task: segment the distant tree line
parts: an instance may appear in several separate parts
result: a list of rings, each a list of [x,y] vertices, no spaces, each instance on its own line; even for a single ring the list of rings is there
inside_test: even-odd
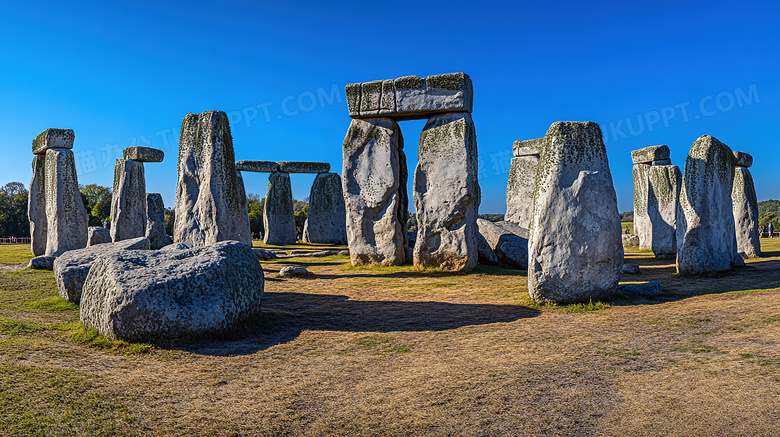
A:
[[[29,222],[27,214],[28,192],[24,184],[17,182],[11,182],[0,188],[0,237],[13,237],[30,238]]]
[[[632,211],[634,210],[620,213],[621,221],[622,222],[633,222],[634,212]]]
[[[758,202],[759,220],[759,226],[762,227],[772,221],[776,230],[780,225],[780,200],[770,200]]]

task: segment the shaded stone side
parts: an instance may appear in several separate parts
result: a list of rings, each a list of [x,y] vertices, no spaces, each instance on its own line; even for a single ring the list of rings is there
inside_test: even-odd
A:
[[[164,158],[164,151],[159,149],[141,146],[132,146],[134,147],[129,147],[123,150],[123,159],[129,159],[141,162],[162,162]]]
[[[539,160],[539,155],[524,155],[526,156],[516,157],[511,159],[509,174],[506,191],[506,200],[507,208],[505,216],[505,220],[517,223],[523,227],[528,228],[533,207],[533,196],[534,186]]]
[[[241,241],[251,245],[251,235],[245,235],[244,217],[245,211],[242,205],[247,201],[242,198],[236,171],[232,137],[227,116],[223,111],[210,111],[200,114],[188,114],[183,120],[179,146],[178,169],[178,178],[175,207],[174,241],[184,243],[191,247],[210,245],[218,241],[233,240]]]
[[[167,235],[165,227],[165,208],[162,196],[158,193],[146,193],[147,220],[146,229],[146,236],[150,242],[150,249],[157,250],[168,245],[172,244],[172,239]]]
[[[239,238],[236,240],[244,242],[252,246],[253,242],[252,238],[250,222],[248,214],[248,202],[244,183],[242,175],[240,171],[236,170],[236,175],[238,191],[238,198],[240,213],[236,215],[235,222]]]
[[[620,271],[623,263],[623,253],[620,218],[613,184],[601,131],[597,123],[590,122],[555,122],[548,131],[540,159],[534,194],[534,203],[529,232],[528,271],[529,296],[536,301],[562,303],[585,302],[607,298],[617,291]]]
[[[146,236],[147,215],[146,192],[144,163],[127,159],[117,159],[114,172],[114,176],[111,209],[111,224],[110,228],[111,236],[114,242]]]
[[[662,161],[670,159],[670,150],[667,145],[659,145],[657,146],[651,146],[636,150],[631,152],[633,164],[649,164],[655,161]]]
[[[476,222],[481,196],[478,182],[477,145],[475,129],[470,114],[464,112],[436,115],[429,119],[421,134],[418,152],[418,163],[414,177],[414,197],[418,226],[417,240],[414,249],[414,265],[419,268],[438,268],[451,271],[466,271],[476,267],[478,256],[478,246],[477,235],[479,231]]]
[[[341,178],[337,173],[322,173],[317,175],[312,185],[310,194],[308,215],[302,237],[303,242],[312,243],[347,244],[346,232],[346,213]]]
[[[404,210],[405,186],[401,186],[403,167],[400,152],[403,147],[403,138],[398,124],[390,118],[377,118],[368,120],[352,120],[343,144],[343,160],[342,187],[345,199],[347,236],[352,265],[403,265],[406,258],[406,223],[400,220]]]
[[[45,170],[45,163],[46,159],[45,155],[34,155],[32,162],[32,176],[29,189],[28,198],[28,218],[30,227],[31,243],[31,252],[37,257],[45,254],[47,243],[46,197],[45,192],[46,185]]]
[[[46,211],[47,225],[46,231],[47,241],[45,256],[58,256],[66,251],[86,247],[88,236],[88,216],[79,191],[78,182],[73,152],[69,149],[50,148],[46,151],[45,170]]]
[[[735,170],[732,194],[733,212],[735,224],[737,245],[737,249],[739,253],[748,258],[759,257],[761,253],[760,247],[759,230],[759,217],[757,201],[754,184],[751,173],[747,167],[737,166]]]
[[[287,245],[296,243],[296,230],[291,186],[289,173],[283,172],[274,172],[269,177],[269,181],[263,215],[264,229],[264,243],[271,245]]]
[[[651,166],[648,164],[634,164],[632,170],[634,193],[634,210],[633,220],[634,228],[634,234],[639,237],[639,249],[650,249],[650,245],[652,232],[652,225],[647,210],[649,186],[649,180],[648,175]]]

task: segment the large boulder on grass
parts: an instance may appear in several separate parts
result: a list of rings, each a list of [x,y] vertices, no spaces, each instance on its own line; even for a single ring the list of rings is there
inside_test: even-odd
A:
[[[528,261],[528,246],[527,231],[523,237],[520,226],[512,227],[510,222],[505,222],[498,224],[482,219],[476,219],[479,232],[495,255],[497,262],[512,268],[526,270]],[[490,260],[490,256],[484,248],[482,257]]]

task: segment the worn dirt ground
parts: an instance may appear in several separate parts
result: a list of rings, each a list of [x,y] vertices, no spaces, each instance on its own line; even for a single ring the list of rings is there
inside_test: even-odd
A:
[[[655,261],[649,253],[628,253],[626,259],[641,265],[641,275],[624,275],[620,281],[660,280],[665,292],[655,300],[620,296],[610,302],[561,307],[535,305],[528,298],[524,272],[485,267],[463,275],[416,271],[412,268],[351,268],[347,257],[294,258],[264,263],[266,282],[262,317],[247,328],[230,335],[156,345],[151,350],[76,341],[78,309],[59,302],[50,272],[0,271],[0,417],[5,435],[357,435],[780,435],[780,350],[780,241],[762,240],[765,256],[734,272],[708,277],[683,278],[675,275],[673,261]],[[276,273],[284,265],[304,265],[317,275],[311,279],[282,279]]]

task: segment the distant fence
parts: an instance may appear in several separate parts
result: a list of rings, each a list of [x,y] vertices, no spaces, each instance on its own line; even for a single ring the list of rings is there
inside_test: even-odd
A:
[[[30,238],[12,237],[8,238],[0,238],[0,244],[30,244],[31,241]]]

